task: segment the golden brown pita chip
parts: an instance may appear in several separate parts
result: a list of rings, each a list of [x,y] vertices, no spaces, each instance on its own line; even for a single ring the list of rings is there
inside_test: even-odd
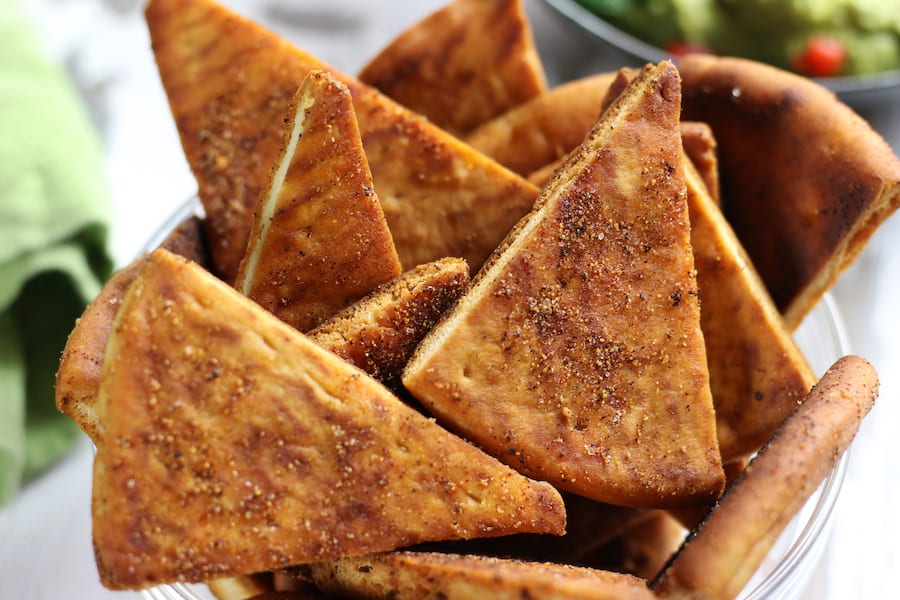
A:
[[[252,212],[282,140],[283,118],[300,83],[310,70],[328,70],[351,90],[364,147],[375,185],[402,264],[407,268],[448,256],[464,258],[475,271],[520,217],[530,210],[538,191],[534,186],[377,91],[333,69],[269,31],[209,0],[150,0],[146,12],[154,53],[187,159],[199,183],[199,194],[207,214],[206,225],[216,266],[227,281],[232,281],[247,244]]]
[[[674,558],[653,583],[654,590],[663,598],[692,598],[729,599],[737,597],[788,523],[816,489],[852,441],[864,416],[872,408],[878,393],[878,377],[872,365],[860,357],[848,356],[837,361],[814,387],[805,401],[785,421],[770,441],[728,489],[714,509],[690,536]]]
[[[543,68],[532,37],[531,28],[521,0],[454,0],[405,31],[371,61],[359,74],[359,80],[378,89],[401,104],[421,114],[450,133],[461,135],[494,117],[544,92],[546,84]]]
[[[423,341],[404,373],[403,384],[434,414],[502,460],[533,477],[549,481],[561,488],[604,502],[641,507],[659,507],[701,503],[717,496],[723,483],[696,292],[678,122],[680,109],[678,72],[670,62],[646,70],[596,124],[583,145],[570,156],[541,194],[534,211],[518,224],[482,271],[477,274],[470,291]]]
[[[96,445],[100,443],[100,424],[95,413],[95,404],[100,381],[105,347],[123,296],[147,259],[141,257],[119,270],[106,282],[98,295],[86,308],[67,339],[56,375],[55,400],[58,409],[71,417]],[[193,216],[177,226],[160,245],[164,248],[201,264],[209,262],[199,219]]]
[[[370,377],[323,349],[203,269],[162,249],[154,252],[125,296],[109,340],[95,413],[106,430],[95,459],[92,508],[95,551],[102,583],[111,588],[140,588],[171,581],[193,581],[272,570],[294,564],[387,550],[428,540],[500,535],[523,531],[563,533],[565,518],[560,496],[550,485],[528,480],[405,405]]]
[[[717,418],[717,438],[723,460],[731,461],[755,452],[770,436],[778,425],[806,395],[815,380],[815,376],[792,336],[736,236],[708,192],[705,182],[689,159],[684,166],[691,226],[691,240],[701,304],[701,324],[708,360],[710,383]],[[541,179],[551,176],[556,166],[533,173],[529,178],[541,186]]]
[[[853,261],[877,227],[900,206],[900,162],[886,142],[866,122],[824,88],[805,78],[747,60],[690,54],[678,64],[684,80],[684,119],[706,121],[713,129],[718,145],[724,211],[790,328],[794,329],[843,270]]]
[[[691,226],[691,238],[702,310],[700,314],[708,361],[710,382],[717,420],[717,437],[723,461],[729,462],[751,454],[767,441],[778,426],[806,396],[817,378],[784,323],[772,300],[737,238],[690,162],[686,162],[685,166]]]
[[[489,598],[501,600],[542,599],[617,600],[650,600],[654,597],[643,580],[629,575],[552,563],[525,562],[490,557],[423,552],[394,552],[384,554],[350,558],[332,562],[305,566],[301,569],[321,588],[328,592],[375,599],[416,600],[423,598],[443,598],[447,600],[467,600],[473,598]]]
[[[476,128],[464,138],[471,146],[514,171],[524,176],[545,165],[561,158],[581,143],[600,113],[600,105],[615,77],[615,73],[603,73],[560,85]]]
[[[362,145],[350,94],[346,87],[325,71],[311,71],[299,88],[286,118],[283,144],[257,205],[246,253],[236,276],[235,287],[285,322],[301,331],[307,331],[384,283],[393,280],[401,271],[399,260],[374,188]]]
[[[448,258],[416,267],[396,279],[381,286],[367,296],[309,332],[308,336],[319,345],[360,368],[392,389],[401,389],[400,375],[416,347],[441,316],[464,292],[469,281],[468,268],[464,260]]]

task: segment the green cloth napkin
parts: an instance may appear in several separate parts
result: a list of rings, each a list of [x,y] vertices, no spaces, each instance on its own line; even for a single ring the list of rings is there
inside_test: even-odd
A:
[[[28,22],[17,0],[0,0],[0,505],[10,498],[26,480],[42,471],[67,450],[78,433],[74,423],[55,409],[54,382],[60,354],[77,317],[111,272],[112,263],[107,250],[107,224],[109,205],[100,144],[82,105],[64,71],[44,54],[32,23]]]

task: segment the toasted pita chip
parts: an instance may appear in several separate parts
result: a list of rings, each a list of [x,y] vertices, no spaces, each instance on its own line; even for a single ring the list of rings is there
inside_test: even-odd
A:
[[[805,396],[815,381],[815,375],[796,343],[736,236],[707,190],[707,186],[690,160],[684,164],[691,226],[691,242],[697,274],[698,291],[702,305],[701,324],[709,367],[710,384],[716,413],[718,442],[723,461],[732,461],[755,452],[771,435],[781,422]],[[535,183],[548,174],[546,170],[530,177]]]
[[[678,64],[684,80],[684,118],[709,122],[718,143],[724,211],[790,328],[794,329],[841,273],[855,259],[877,227],[900,206],[900,162],[886,142],[866,122],[824,88],[805,78],[752,61],[711,56],[689,55]]]
[[[449,256],[464,258],[475,271],[520,217],[530,210],[538,192],[536,187],[377,91],[333,69],[269,31],[209,0],[150,0],[146,12],[154,53],[187,159],[199,183],[199,194],[205,209],[207,230],[217,267],[225,280],[233,281],[247,243],[253,209],[282,140],[283,118],[300,83],[310,70],[327,70],[350,88],[372,176],[402,264],[407,268]]]
[[[328,592],[375,599],[416,600],[427,597],[439,597],[449,600],[479,598],[489,598],[501,600],[542,599],[619,600],[649,600],[654,597],[643,580],[629,575],[552,563],[525,562],[473,555],[461,555],[425,552],[394,552],[384,554],[350,558],[302,567],[305,576],[310,578],[321,588]]]
[[[660,507],[702,503],[718,496],[723,482],[696,292],[679,134],[679,78],[671,62],[647,69],[597,123],[582,146],[567,160],[541,194],[534,211],[519,223],[486,267],[476,275],[469,292],[422,343],[404,373],[403,384],[434,414],[502,460],[533,477],[550,481],[560,488],[604,502],[640,507]]]
[[[860,357],[851,356],[840,359],[818,382],[807,398],[783,424],[769,442],[728,489],[716,507],[689,537],[678,553],[653,583],[654,591],[663,598],[690,598],[729,599],[737,597],[786,526],[835,465],[854,437],[864,416],[873,405],[878,393],[878,378],[872,365]]]
[[[141,257],[119,270],[107,281],[99,294],[86,308],[70,334],[62,354],[56,375],[55,398],[57,408],[74,420],[96,445],[101,442],[101,426],[95,412],[95,404],[101,376],[103,359],[107,341],[122,298],[146,260]],[[193,216],[177,226],[160,245],[164,248],[202,264],[208,263],[208,255],[202,233],[199,219]]]
[[[308,336],[320,346],[338,355],[393,389],[401,388],[400,376],[416,347],[441,316],[463,293],[469,281],[468,268],[464,260],[447,258],[420,266],[383,285],[364,298],[309,332]]]
[[[805,397],[816,380],[815,374],[796,343],[736,236],[690,162],[686,162],[685,167],[691,226],[691,238],[701,305],[701,327],[704,336],[717,423],[717,437],[723,461],[729,462],[751,454],[769,439],[779,425]]]
[[[372,378],[323,349],[203,269],[164,250],[156,250],[124,298],[107,349],[96,412],[106,431],[95,458],[92,508],[94,541],[101,580],[109,588],[140,588],[171,581],[195,581],[271,570],[294,564],[386,550],[429,540],[501,535],[517,532],[563,533],[565,520],[561,497],[550,485],[528,480],[402,403]]]
[[[405,31],[371,61],[359,74],[359,80],[378,89],[401,104],[421,114],[450,133],[461,135],[494,117],[544,92],[546,83],[543,67],[532,37],[531,27],[520,0],[454,0]]]
[[[616,73],[603,73],[560,85],[476,128],[464,138],[471,146],[514,171],[524,176],[545,165],[561,158],[581,143],[600,113],[600,106]]]
[[[382,284],[396,278],[401,272],[400,262],[374,188],[362,145],[350,94],[346,86],[325,71],[311,71],[298,90],[287,117],[283,144],[257,205],[246,253],[236,276],[235,287],[285,322],[301,331],[309,330]]]

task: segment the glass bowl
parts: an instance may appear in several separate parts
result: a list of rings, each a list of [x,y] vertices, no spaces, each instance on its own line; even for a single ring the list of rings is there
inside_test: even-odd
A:
[[[599,42],[610,55],[608,63],[618,66],[641,66],[648,62],[657,63],[672,56],[667,52],[615,27],[574,0],[545,0],[545,2],[568,21],[576,25]],[[896,101],[900,95],[900,70],[893,70],[882,73],[862,76],[839,76],[814,79],[819,83],[832,91],[845,103],[858,108],[872,108],[891,101]]]
[[[787,527],[740,596],[742,600],[766,600],[798,598],[808,586],[827,544],[831,514],[839,495],[849,459],[849,450],[842,457],[834,468]],[[800,325],[794,336],[817,376],[821,376],[837,359],[849,353],[846,334],[838,309],[830,295],[826,294]],[[216,600],[205,584],[182,584],[160,585],[142,592],[145,597],[154,600]],[[149,240],[144,250],[149,251],[157,247],[175,227],[190,217],[203,215],[200,201],[195,196],[180,206]]]

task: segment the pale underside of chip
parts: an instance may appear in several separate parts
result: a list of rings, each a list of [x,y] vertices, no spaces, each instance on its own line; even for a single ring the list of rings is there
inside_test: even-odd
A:
[[[203,269],[164,250],[156,250],[126,294],[109,339],[96,410],[105,432],[95,458],[92,508],[95,551],[102,582],[109,588],[140,588],[171,581],[199,581],[396,548],[423,541],[501,535],[517,532],[563,533],[566,522],[561,497],[549,484],[528,480],[411,409],[366,374],[323,349]]]
[[[195,175],[207,217],[206,228],[219,275],[232,282],[245,251],[251,225],[251,215],[282,142],[283,119],[301,82],[310,70],[327,70],[350,88],[363,143],[377,193],[404,269],[449,256],[464,258],[475,271],[521,216],[531,210],[538,188],[376,90],[342,74],[273,33],[209,0],[150,0],[146,12],[154,55],[188,161]]]
[[[455,135],[461,135],[490,119],[544,92],[546,88],[546,79],[521,0],[454,0],[400,34],[360,71],[359,79]]]
[[[423,341],[403,375],[404,385],[440,419],[523,473],[603,502],[648,507],[700,504],[717,496],[723,483],[694,276],[678,121],[680,109],[678,72],[670,62],[648,69],[608,111],[545,188],[532,213],[520,222],[475,280],[468,294]]]
[[[311,71],[298,90],[286,119],[283,145],[257,204],[246,252],[237,274],[234,287],[301,332],[307,331],[367,294],[379,285],[392,280],[401,273],[400,262],[374,188],[362,144],[349,90],[326,71]]]

